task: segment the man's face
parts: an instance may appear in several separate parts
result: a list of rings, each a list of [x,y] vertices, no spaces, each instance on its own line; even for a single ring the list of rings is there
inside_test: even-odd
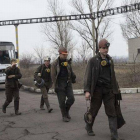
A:
[[[100,47],[99,50],[102,55],[106,56],[108,54],[109,48],[110,47],[102,46],[104,47]]]
[[[14,61],[10,64],[14,67],[18,66],[17,65],[17,61]]]
[[[45,60],[44,63],[47,67],[50,63],[50,60]]]
[[[67,58],[68,54],[60,54],[60,59],[65,60]]]

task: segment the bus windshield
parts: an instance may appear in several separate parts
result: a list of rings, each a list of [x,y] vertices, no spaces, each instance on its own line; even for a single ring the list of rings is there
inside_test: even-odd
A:
[[[0,50],[0,64],[10,64],[10,58],[14,58],[14,55],[13,50]]]

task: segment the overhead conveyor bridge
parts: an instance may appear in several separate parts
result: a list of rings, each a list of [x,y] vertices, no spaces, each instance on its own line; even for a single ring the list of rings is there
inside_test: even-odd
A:
[[[140,3],[134,3],[136,4],[127,5],[119,7],[109,9],[100,11],[87,14],[70,15],[60,16],[45,17],[37,18],[22,19],[12,20],[8,20],[0,21],[0,26],[12,25],[27,24],[39,23],[52,22],[65,21],[74,20],[91,19],[95,19],[103,17],[109,16],[131,12],[135,11],[140,10]]]

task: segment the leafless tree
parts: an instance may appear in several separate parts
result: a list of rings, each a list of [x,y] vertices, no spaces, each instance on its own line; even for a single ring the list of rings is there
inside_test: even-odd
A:
[[[120,57],[114,56],[113,59],[114,64],[127,64],[128,60],[128,57]]]
[[[127,40],[130,38],[135,38],[140,37],[140,11],[133,11],[135,12],[130,12],[124,15],[125,21],[123,24],[120,24],[124,38]],[[130,76],[132,80],[132,82],[136,82],[139,77],[137,71],[137,69],[139,65],[140,64],[136,64],[136,61],[138,54],[135,56],[133,54],[133,65],[130,70],[131,70],[130,74],[131,72]],[[131,4],[138,3],[140,2],[140,0],[124,0],[123,3],[123,5],[127,5]]]
[[[84,41],[85,39],[85,41],[88,45],[93,51],[93,55],[95,55],[95,51],[97,54],[98,50],[98,46],[97,44],[99,39],[104,38],[108,38],[112,33],[111,29],[110,28],[110,22],[109,20],[105,20],[102,16],[101,18],[95,19],[94,18],[87,20],[79,20],[77,21],[79,24],[77,24],[77,27],[74,23],[72,26],[72,29],[79,33],[79,34]],[[114,0],[73,0],[72,2],[72,6],[73,6],[75,10],[74,14],[80,14],[91,13],[96,12],[101,10],[105,10],[109,8],[110,8],[113,3]],[[80,26],[78,25],[80,24]]]
[[[30,65],[34,63],[34,58],[32,54],[28,54],[26,53],[25,55],[25,53],[21,55],[20,62],[20,67],[23,68],[28,69]]]
[[[84,42],[80,45],[82,46],[80,46],[76,49],[76,53],[77,51],[78,55],[76,55],[76,60],[75,60],[77,63],[86,64],[88,60],[91,55],[91,50],[85,42]]]
[[[72,40],[73,40],[72,34],[71,30],[72,31],[69,27],[70,27],[70,22],[66,22],[60,21],[62,22],[58,22],[48,23],[43,26],[43,30],[42,30],[46,37],[47,37],[47,41],[49,41],[52,47],[55,51],[59,49],[61,47],[65,47],[70,52],[73,48],[74,45]],[[48,13],[49,11],[52,16],[57,16],[64,15],[64,10],[60,7],[62,7],[58,0],[47,0],[48,2]]]
[[[120,25],[122,30],[123,35],[126,39],[140,37],[140,11],[133,11],[135,12],[131,12],[124,15],[126,16],[124,16],[126,19],[125,23],[124,23]],[[128,5],[129,4],[139,3],[140,1],[140,0],[124,0],[123,3],[123,4],[127,5],[126,4]]]
[[[40,64],[42,64],[44,57],[46,57],[46,52],[44,47],[42,46],[37,46],[39,47],[34,47],[35,55],[35,56],[37,59],[37,61],[38,59]]]

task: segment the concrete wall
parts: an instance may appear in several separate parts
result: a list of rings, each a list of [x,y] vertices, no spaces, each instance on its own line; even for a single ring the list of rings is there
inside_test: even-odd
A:
[[[128,51],[129,51],[128,55],[129,61],[130,63],[134,63],[135,58],[136,60],[136,62],[140,62],[140,54],[138,54],[137,58],[136,56],[138,52],[138,49],[140,49],[140,38],[131,38],[133,39],[129,39],[128,42]]]

